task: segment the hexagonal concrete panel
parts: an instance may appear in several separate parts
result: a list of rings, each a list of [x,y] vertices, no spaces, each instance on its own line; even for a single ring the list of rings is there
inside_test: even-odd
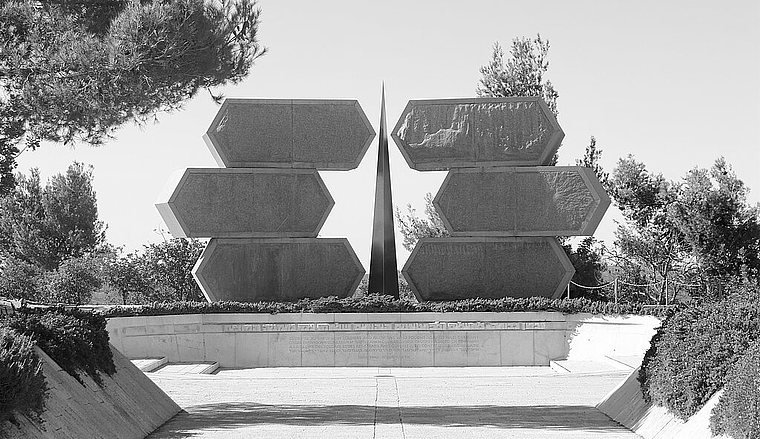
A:
[[[235,301],[246,302],[269,301],[294,301],[304,298],[314,298],[330,296],[347,297],[353,294],[361,281],[365,271],[346,238],[327,238],[229,239],[211,239],[192,272],[208,301]]]
[[[555,238],[518,237],[510,238],[473,237],[469,238],[423,238],[416,245],[402,272],[419,301],[435,301],[477,298],[528,297],[539,296],[557,298],[564,292],[575,271],[569,259]]]
[[[336,170],[349,170],[357,167],[370,145],[375,133],[365,114],[356,100],[296,100],[274,99],[226,99],[204,137],[207,144],[217,162],[223,167],[265,167],[310,168]]]
[[[514,98],[486,98],[419,100],[409,101],[391,134],[410,167],[417,170],[443,170],[462,167],[517,166],[535,166],[548,164],[559,146],[564,134],[547,105],[539,97],[518,97]]]
[[[316,237],[335,203],[316,169],[243,169],[189,168],[172,176],[157,207],[173,236],[178,237]]]
[[[610,204],[609,197],[591,169],[582,167],[560,166],[526,167],[459,169],[450,171],[434,200],[435,207],[452,236],[543,236],[592,235]]]

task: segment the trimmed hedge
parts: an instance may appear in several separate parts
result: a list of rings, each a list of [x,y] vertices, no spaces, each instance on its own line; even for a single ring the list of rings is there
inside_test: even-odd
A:
[[[760,340],[756,340],[732,368],[726,380],[726,385],[718,403],[713,409],[710,420],[710,424],[713,435],[727,434],[736,439],[760,438]]]
[[[352,297],[341,299],[334,296],[315,299],[303,299],[296,302],[257,302],[253,303],[231,302],[156,302],[148,305],[128,306],[116,306],[100,310],[101,315],[107,317],[143,316],[185,314],[243,313],[399,313],[426,312],[488,312],[553,311],[569,314],[582,313],[620,315],[644,315],[663,316],[672,312],[672,308],[657,306],[653,307],[635,303],[629,304],[616,304],[609,302],[595,302],[584,298],[568,299],[552,299],[537,297],[527,298],[473,299],[444,302],[425,302],[421,303],[374,294],[361,297]]]
[[[757,299],[757,292],[743,295],[733,295],[720,302],[698,304],[684,308],[666,318],[652,339],[650,347],[645,355],[639,374],[639,380],[646,400],[665,407],[684,421],[699,410],[715,392],[724,387],[727,373],[733,364],[752,342],[760,337],[760,303]]]
[[[22,308],[18,313],[6,319],[5,325],[21,334],[28,336],[65,371],[83,384],[79,372],[86,372],[98,385],[102,385],[101,373],[108,375],[115,373],[115,367],[109,344],[109,337],[106,328],[106,319],[100,315],[75,309],[51,308],[34,309]]]
[[[31,337],[17,332],[0,324],[0,431],[4,422],[14,420],[14,412],[38,421],[44,408],[44,404],[47,387],[42,370],[42,364],[34,349],[34,343]]]

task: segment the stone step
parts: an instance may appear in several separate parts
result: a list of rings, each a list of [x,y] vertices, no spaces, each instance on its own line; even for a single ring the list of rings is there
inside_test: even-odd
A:
[[[557,373],[596,373],[607,372],[626,371],[630,372],[633,368],[621,362],[606,357],[592,360],[560,360],[550,361],[550,367]]]
[[[167,357],[150,358],[132,359],[130,361],[143,372],[152,372],[159,368],[167,363]]]
[[[160,374],[213,374],[219,367],[219,362],[202,362],[200,363],[168,363],[153,372]]]

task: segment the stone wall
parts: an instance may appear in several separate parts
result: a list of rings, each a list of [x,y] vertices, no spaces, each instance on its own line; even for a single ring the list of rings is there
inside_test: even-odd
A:
[[[81,375],[82,385],[60,367],[40,349],[36,351],[42,361],[43,371],[48,387],[48,396],[42,416],[43,424],[35,423],[22,416],[17,417],[18,425],[7,423],[0,425],[0,437],[14,439],[50,439],[73,438],[104,439],[136,439],[145,437],[181,410],[179,406],[125,357],[112,347],[116,372],[112,376],[102,375],[103,387],[99,386],[85,374]]]
[[[713,407],[717,404],[722,391],[713,395],[701,409],[687,421],[679,420],[664,407],[647,404],[644,400],[640,385],[637,378],[639,371],[638,367],[616,388],[597,405],[598,409],[609,417],[645,439],[709,439],[713,437],[709,427],[709,420]],[[719,438],[727,438],[725,435]]]
[[[576,358],[592,359],[607,356],[642,356],[659,321],[655,318],[638,316],[620,317],[593,316],[589,314],[565,315],[553,312],[518,312],[514,313],[395,313],[297,314],[208,314],[110,318],[108,325],[111,342],[130,358],[165,357],[171,362],[217,361],[221,367],[378,366],[413,367],[446,366],[547,366],[551,360],[566,359],[570,353]]]

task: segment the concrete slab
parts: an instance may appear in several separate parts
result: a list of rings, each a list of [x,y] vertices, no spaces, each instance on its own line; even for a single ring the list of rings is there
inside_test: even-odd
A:
[[[591,169],[577,166],[546,166],[542,167],[515,167],[459,169],[450,171],[440,188],[433,202],[444,224],[452,236],[557,236],[592,235],[610,204],[610,199]]]
[[[226,99],[205,135],[204,140],[218,164],[228,168],[260,168],[265,167],[288,168],[311,168],[335,170],[348,170],[356,168],[369,147],[375,133],[365,114],[356,100],[252,99]]]
[[[509,98],[484,98],[417,100],[409,101],[391,134],[410,167],[417,170],[442,170],[460,167],[522,166],[547,165],[557,149],[564,135],[556,120],[544,102],[539,97],[513,97]]]
[[[334,204],[333,200],[317,171],[313,169],[252,169],[186,168],[179,179],[172,177],[169,183],[174,188],[163,192],[169,196],[158,201],[156,205],[173,237],[217,238],[276,237],[316,237]]]
[[[402,270],[403,274],[419,301],[456,300],[474,298],[532,297],[537,296],[556,298],[562,295],[575,270],[555,238],[543,237],[449,237],[445,238],[423,238],[419,240]]]
[[[168,361],[166,357],[161,357],[157,358],[153,358],[131,359],[132,364],[134,365],[143,372],[151,372],[157,369],[167,363]]]
[[[152,373],[161,374],[212,374],[219,368],[219,364],[216,362],[204,362],[202,363],[168,363],[157,369]]]
[[[212,376],[150,374],[151,378],[180,404],[185,410],[148,438],[153,439],[184,437],[203,438],[349,438],[353,439],[374,438],[586,438],[626,439],[639,437],[600,413],[593,405],[625,378],[625,373],[579,374],[557,374],[547,367],[366,368],[279,368],[223,370]]]
[[[329,296],[348,297],[355,291],[365,271],[347,239],[338,238],[212,238],[194,267],[193,274],[209,302],[226,300],[246,302],[269,301],[295,301],[302,298],[316,298]]]

